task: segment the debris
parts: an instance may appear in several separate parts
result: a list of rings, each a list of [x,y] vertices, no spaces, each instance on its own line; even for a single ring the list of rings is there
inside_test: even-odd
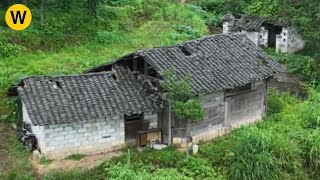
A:
[[[198,153],[199,147],[198,145],[193,145],[193,154],[197,154]]]

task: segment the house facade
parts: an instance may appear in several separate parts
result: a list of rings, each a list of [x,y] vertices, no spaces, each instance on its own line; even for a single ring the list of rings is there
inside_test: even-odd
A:
[[[302,38],[294,27],[288,25],[285,21],[281,19],[275,20],[271,20],[265,17],[250,16],[241,14],[233,13],[228,13],[223,18],[223,34],[232,33],[240,33],[245,34],[258,46],[275,48],[276,52],[291,53],[298,51],[304,48],[305,44]]]
[[[18,87],[18,92],[23,104],[23,121],[32,125],[32,132],[37,138],[38,146],[42,153],[50,158],[61,158],[71,154],[78,153],[93,154],[121,149],[129,145],[143,146],[152,143],[159,143],[179,146],[184,144],[185,122],[178,119],[168,105],[168,100],[165,92],[161,89],[160,82],[165,79],[160,75],[165,71],[174,68],[179,78],[190,76],[192,80],[192,85],[202,100],[207,115],[202,122],[192,124],[191,139],[194,144],[220,136],[244,124],[249,124],[261,119],[265,115],[267,106],[267,88],[268,80],[275,74],[284,70],[282,66],[272,59],[243,34],[224,34],[211,36],[177,45],[141,50],[127,55],[111,63],[92,68],[81,75],[52,77],[30,77],[23,80]]]

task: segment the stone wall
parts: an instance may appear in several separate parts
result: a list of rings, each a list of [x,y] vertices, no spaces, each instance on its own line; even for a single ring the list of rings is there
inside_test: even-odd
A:
[[[90,123],[84,123],[64,124],[44,126],[32,126],[32,132],[36,135],[41,152],[43,154],[49,158],[54,159],[61,159],[69,155],[77,153],[86,154],[96,154],[102,152],[106,152],[124,148],[125,144],[124,119],[122,116],[114,116],[114,117],[96,120]],[[30,119],[26,110],[25,106],[23,104],[23,115],[24,121],[31,123]]]

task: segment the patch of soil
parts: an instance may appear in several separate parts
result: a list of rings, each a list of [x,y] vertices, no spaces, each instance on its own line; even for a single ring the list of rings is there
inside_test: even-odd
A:
[[[304,83],[302,78],[300,78],[293,74],[288,72],[282,72],[284,73],[279,73],[274,77],[276,78],[271,79],[270,84],[269,82],[269,87],[273,87],[278,89],[281,92],[288,92],[292,95],[296,96],[300,98],[305,99],[308,97],[308,86]]]
[[[10,134],[12,130],[12,129],[9,128],[9,126],[3,123],[0,123],[0,172],[4,172],[9,171],[12,167],[14,162],[14,158],[10,155],[9,149],[10,145],[9,138],[10,140]]]
[[[44,177],[46,175],[51,172],[58,171],[66,171],[74,169],[89,169],[95,167],[99,165],[104,161],[113,158],[111,157],[116,157],[122,155],[122,151],[113,151],[115,152],[110,152],[102,154],[94,155],[87,156],[80,160],[79,161],[66,159],[60,160],[55,160],[49,164],[41,164],[39,160],[33,159],[32,154],[29,158],[30,161],[37,173],[40,177]]]

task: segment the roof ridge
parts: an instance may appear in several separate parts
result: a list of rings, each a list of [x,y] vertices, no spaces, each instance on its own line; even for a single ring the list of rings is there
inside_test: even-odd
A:
[[[150,50],[160,49],[164,49],[173,47],[182,46],[189,43],[201,41],[214,38],[221,37],[229,37],[240,36],[244,36],[244,34],[234,33],[231,33],[227,34],[215,34],[207,36],[204,36],[200,38],[190,40],[180,43],[172,45],[162,46],[158,46],[142,49],[136,50],[134,54],[147,51]]]

